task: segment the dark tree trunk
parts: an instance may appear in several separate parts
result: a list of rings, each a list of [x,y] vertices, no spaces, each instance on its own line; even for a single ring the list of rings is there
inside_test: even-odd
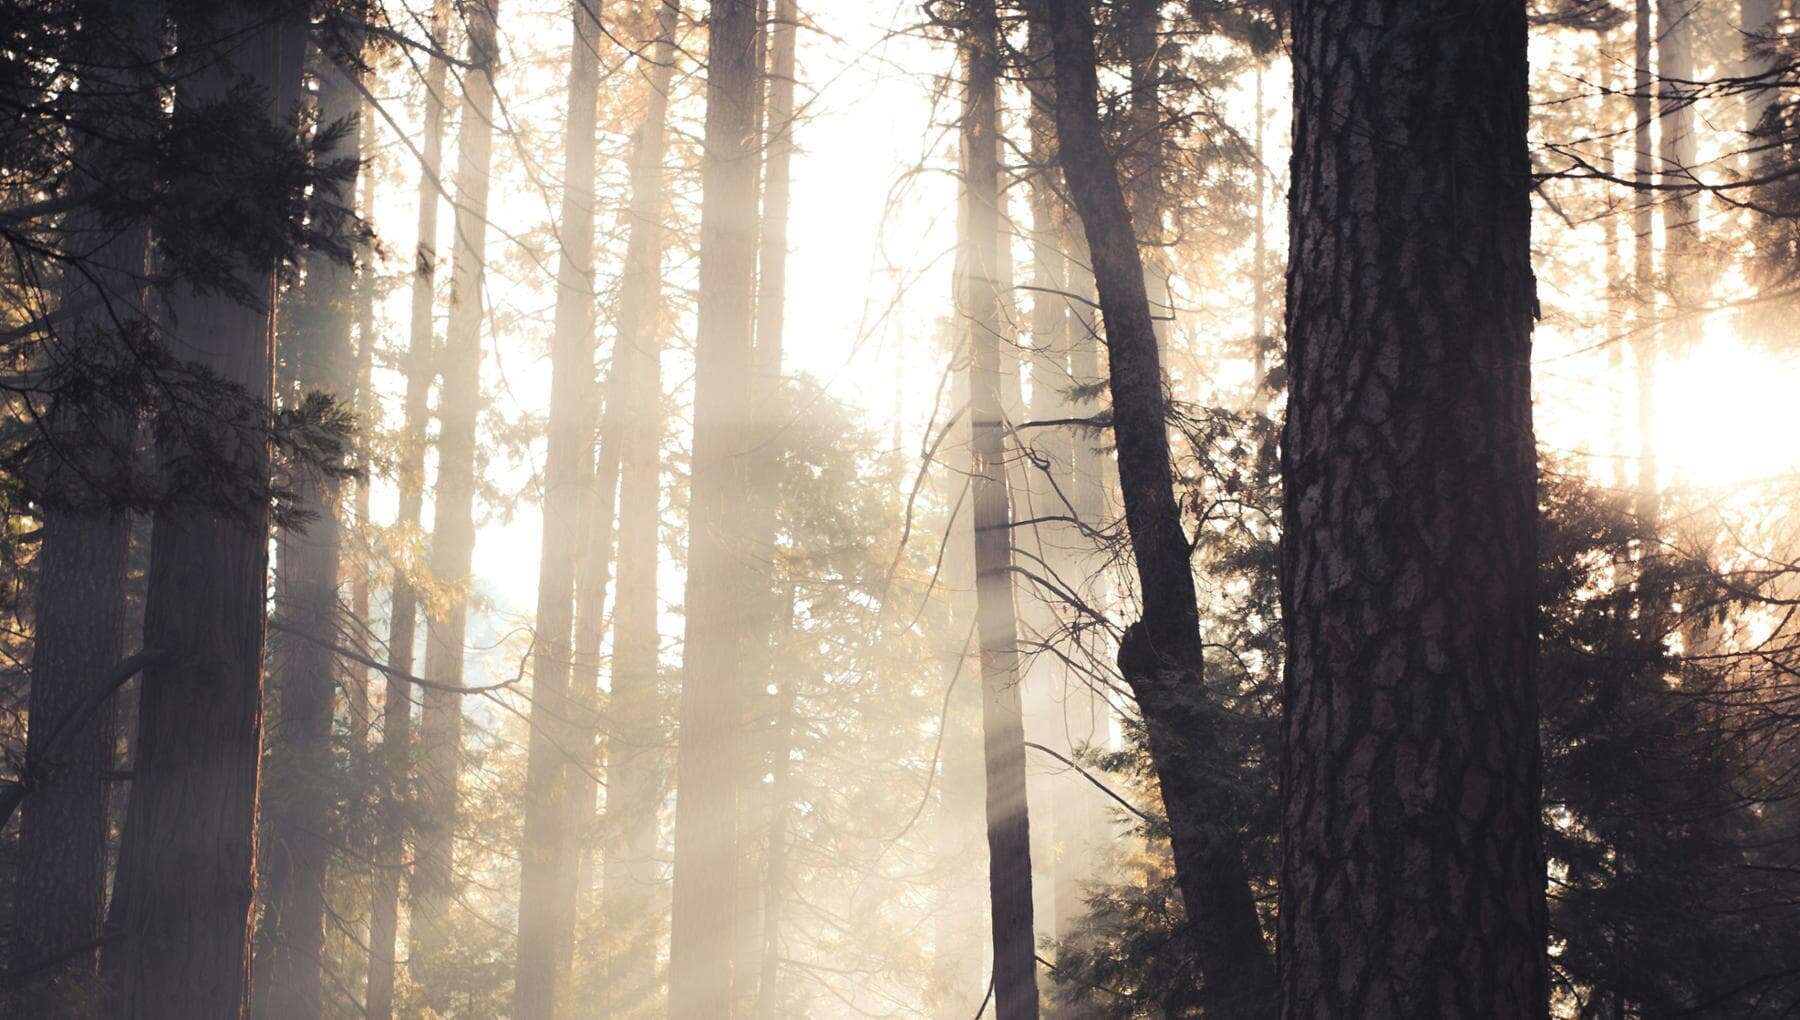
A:
[[[447,70],[444,61],[428,57],[415,269],[411,284],[411,310],[402,429],[395,469],[399,492],[397,524],[404,534],[416,533],[421,525],[429,393],[435,376],[433,311],[440,179]],[[365,1007],[366,1020],[391,1020],[396,980],[399,895],[406,854],[406,801],[411,772],[413,696],[409,684],[389,673],[384,686],[380,759],[383,791],[378,811],[376,846],[376,877],[371,902],[370,961]],[[419,598],[408,577],[406,564],[394,568],[388,639],[388,666],[401,673],[414,672]],[[435,0],[429,32],[432,42],[441,49],[447,38],[450,0]]]
[[[572,761],[577,739],[569,697],[574,592],[582,498],[588,487],[592,461],[593,341],[593,271],[595,136],[601,30],[594,8],[577,2],[572,8],[572,39],[558,287],[552,348],[552,382],[545,474],[544,519],[537,598],[531,715],[522,842],[520,911],[513,1012],[517,1020],[549,1020],[554,1015],[563,942],[573,933],[562,922],[577,892],[569,882],[575,872],[565,866],[574,853],[566,801],[574,771],[593,767],[588,755]]]
[[[739,827],[736,803],[744,735],[743,661],[750,644],[758,590],[750,531],[738,499],[748,486],[746,437],[751,413],[743,383],[752,365],[751,343],[756,245],[756,160],[753,92],[758,81],[755,0],[715,0],[711,10],[702,180],[701,241],[685,650],[679,714],[670,986],[671,1020],[729,1020],[733,1013],[731,959],[736,924]]]
[[[999,31],[993,0],[976,0],[968,9],[964,59],[967,65],[962,130],[966,236],[961,241],[958,305],[967,330],[971,378],[970,396],[976,612],[981,676],[994,997],[998,1020],[1034,1020],[1039,1014],[1033,915],[1031,860],[1017,626],[1013,592],[1011,525],[1006,458],[1000,347],[1004,327],[998,277],[1002,250],[997,92]]]
[[[658,812],[667,784],[665,705],[659,682],[660,639],[657,576],[660,544],[662,409],[660,308],[663,252],[667,101],[675,63],[676,3],[653,0],[658,6],[657,35],[645,73],[648,79],[647,106],[634,144],[625,273],[621,291],[613,369],[617,389],[608,401],[608,440],[618,448],[618,552],[611,698],[609,704],[607,787],[600,926],[611,953],[605,964],[605,1000],[616,1011],[638,1008],[657,993],[656,950],[660,935],[658,844]]]
[[[123,655],[126,569],[131,520],[105,484],[125,480],[133,456],[130,412],[95,399],[56,399],[44,421],[48,460],[33,483],[43,525],[38,556],[26,758],[32,795],[22,805],[14,902],[19,905],[12,928],[11,966],[26,976],[11,1001],[24,1014],[52,1020],[90,1016],[106,887],[108,811],[104,773],[111,763],[115,735],[111,707],[71,730],[82,704]],[[59,331],[59,346],[81,360],[103,357],[118,345],[118,331],[147,328],[143,295],[148,249],[147,229],[139,224],[116,231],[98,214],[76,212],[63,225],[66,249],[87,254],[79,269],[67,269],[60,301],[65,309],[95,305],[100,310],[73,316]],[[126,6],[95,2],[83,5],[83,41],[93,58],[84,70],[82,87],[126,94],[144,87],[122,71],[148,58],[149,25]],[[69,186],[80,199],[97,197],[107,170],[119,159],[107,142],[117,120],[134,110],[95,109],[73,128],[81,154],[74,165],[93,168],[92,176],[77,174]]]
[[[485,316],[485,251],[495,99],[493,77],[498,56],[496,36],[499,0],[473,0],[468,5],[467,61],[473,68],[465,72],[456,175],[457,199],[449,317],[443,353],[439,453],[430,562],[432,578],[441,583],[461,584],[470,577],[476,535],[474,521],[476,430],[482,402],[480,386],[481,334]],[[421,723],[419,828],[412,886],[411,944],[414,975],[424,989],[427,1003],[441,1012],[447,1008],[447,987],[455,978],[443,956],[449,947],[448,913],[453,894],[453,848],[456,823],[462,725],[462,695],[439,688],[424,692]],[[428,619],[425,674],[443,684],[462,684],[468,605],[458,597],[439,615]]]
[[[336,656],[320,642],[295,636],[296,632],[337,640],[341,484],[333,477],[305,470],[295,482],[297,504],[314,514],[303,529],[290,529],[281,536],[276,610],[287,631],[274,644],[274,680],[278,701],[262,805],[264,823],[262,909],[257,962],[256,1015],[277,1020],[314,1020],[321,1015],[322,970],[332,779],[331,733],[336,682]],[[283,356],[299,392],[284,394],[290,401],[316,391],[347,401],[352,388],[350,347],[354,268],[321,253],[309,257],[303,300],[310,313]],[[336,64],[340,55],[320,52],[319,123],[329,126],[355,114],[361,104],[352,66]],[[359,160],[359,135],[352,130],[327,158]],[[345,208],[353,204],[354,178],[324,199]],[[343,60],[360,59],[360,54],[342,54]]]
[[[1105,327],[1121,488],[1143,603],[1143,618],[1129,629],[1119,651],[1119,665],[1138,702],[1169,822],[1178,880],[1210,1002],[1225,1015],[1260,1016],[1273,1010],[1274,974],[1240,847],[1240,815],[1230,750],[1221,745],[1215,711],[1204,692],[1202,648],[1190,550],[1175,496],[1165,420],[1165,388],[1139,253],[1124,195],[1100,131],[1092,15],[1085,4],[1038,3],[1036,10],[1050,25],[1056,77],[1059,155],[1073,200],[1085,229]]]
[[[224,513],[209,501],[192,506],[173,501],[155,513],[145,612],[145,644],[164,653],[144,671],[139,708],[139,740],[109,922],[115,936],[102,953],[108,1015],[145,1020],[243,1016],[248,1007],[250,959],[249,916],[254,891],[269,507],[266,502]],[[270,264],[238,267],[260,289],[261,307],[238,304],[223,295],[185,292],[175,298],[170,353],[244,388],[248,401],[211,436],[191,440],[185,430],[167,431],[157,451],[170,495],[206,488],[183,469],[195,452],[189,442],[205,442],[235,459],[235,468],[254,483],[268,477],[267,406],[271,393],[276,276]],[[289,18],[234,11],[220,15],[219,38],[234,39],[231,69],[219,64],[184,80],[178,104],[220,98],[245,75],[265,91],[272,117],[284,117],[299,88],[303,25]]]
[[[1534,633],[1536,470],[1529,381],[1534,292],[1530,247],[1525,4],[1306,0],[1294,9],[1293,58],[1296,86],[1287,332],[1291,386],[1282,455],[1284,487],[1282,596],[1287,643],[1280,932],[1284,1017],[1544,1017],[1548,1006]]]

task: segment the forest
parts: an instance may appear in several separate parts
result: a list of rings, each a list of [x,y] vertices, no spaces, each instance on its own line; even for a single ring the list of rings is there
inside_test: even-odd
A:
[[[1793,0],[0,0],[0,1016],[50,1020],[1005,1020],[1786,1017],[1800,1014],[1800,439],[1800,344],[1784,331],[1800,313],[1800,3]]]

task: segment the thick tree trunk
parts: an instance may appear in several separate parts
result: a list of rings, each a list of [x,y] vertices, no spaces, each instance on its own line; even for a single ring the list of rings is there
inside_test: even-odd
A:
[[[1282,457],[1285,486],[1282,592],[1287,645],[1280,929],[1284,1017],[1543,1017],[1548,1009],[1544,861],[1540,836],[1538,717],[1534,680],[1536,469],[1529,382],[1535,282],[1531,271],[1525,4],[1306,0],[1293,13],[1296,95],[1287,330],[1291,387]]]
[[[314,514],[303,530],[291,529],[281,536],[276,610],[289,631],[274,643],[274,679],[278,701],[262,805],[264,823],[262,909],[254,1014],[272,1020],[316,1020],[321,1014],[322,970],[333,762],[331,748],[336,658],[323,644],[293,636],[294,632],[336,639],[338,623],[341,486],[338,479],[305,470],[295,483],[298,504]],[[350,345],[354,268],[317,253],[308,259],[304,300],[312,314],[283,356],[299,392],[284,394],[290,401],[318,391],[346,401],[352,389]],[[337,55],[320,52],[319,122],[328,126],[353,115],[361,106],[353,68],[336,64]],[[360,160],[359,135],[352,130],[327,158]],[[353,203],[354,178],[325,199],[346,208]]]
[[[648,80],[647,106],[634,143],[625,274],[621,289],[606,434],[618,451],[614,461],[620,478],[617,518],[618,544],[611,694],[608,707],[608,752],[600,926],[611,952],[604,966],[605,1003],[613,1012],[653,1008],[657,993],[656,950],[660,938],[658,816],[667,781],[665,706],[659,683],[660,636],[657,576],[660,546],[662,411],[660,307],[665,228],[663,223],[668,95],[674,70],[677,5],[666,0],[650,0],[658,5],[657,34],[645,72]]]
[[[758,80],[755,0],[716,0],[711,9],[706,123],[703,146],[701,240],[685,650],[679,717],[669,1015],[674,1020],[729,1020],[733,1013],[731,960],[737,902],[736,882],[739,835],[736,798],[744,737],[743,661],[751,642],[755,600],[760,597],[750,533],[738,497],[748,487],[746,438],[751,411],[743,383],[752,366],[752,312],[755,262],[756,158],[752,95]]]
[[[981,676],[994,997],[998,1020],[1035,1020],[1039,1013],[1033,916],[1031,856],[1017,626],[1013,588],[1011,534],[1000,353],[1003,329],[998,276],[1002,250],[997,92],[999,31],[993,0],[978,0],[969,7],[965,43],[966,78],[962,130],[966,213],[957,299],[967,332],[970,355],[971,479],[973,504],[976,611]]]
[[[126,567],[131,520],[102,487],[130,469],[133,430],[128,413],[101,400],[56,401],[44,422],[51,460],[33,483],[43,525],[34,610],[35,630],[26,749],[32,796],[22,804],[15,892],[18,909],[11,933],[11,967],[26,976],[11,1001],[24,1014],[54,1020],[91,1015],[91,989],[95,983],[106,886],[108,820],[105,771],[111,764],[114,738],[111,707],[73,731],[64,728],[123,655]],[[97,303],[98,311],[73,316],[59,331],[61,346],[78,358],[101,357],[116,344],[117,330],[143,328],[147,321],[143,293],[149,243],[145,226],[114,230],[96,214],[75,213],[63,225],[68,250],[87,253],[80,271],[65,271],[61,306],[74,309]],[[149,24],[126,5],[96,2],[84,5],[84,42],[92,58],[83,73],[83,87],[122,91],[139,86],[122,71],[148,58]],[[118,112],[97,110],[73,127],[81,154],[74,165],[94,168],[93,177],[78,174],[69,186],[82,198],[96,197],[106,168],[118,161],[106,141]]]
[[[411,285],[411,314],[401,438],[395,469],[399,492],[397,526],[405,532],[416,532],[421,524],[429,394],[435,375],[433,310],[441,163],[447,69],[442,60],[428,57],[415,267]],[[365,1006],[366,1020],[391,1020],[396,980],[399,897],[406,852],[407,789],[411,772],[413,695],[409,685],[390,673],[384,687],[380,757],[383,785],[376,840],[376,878],[371,903],[370,963]],[[393,574],[388,643],[388,666],[402,673],[414,672],[419,598],[407,575],[407,565],[398,565]],[[447,37],[450,0],[434,0],[430,30],[432,42],[441,49]]]
[[[269,507],[264,503],[225,514],[214,506],[170,503],[155,514],[145,611],[145,644],[165,653],[144,671],[139,708],[139,740],[109,922],[115,937],[102,954],[108,1015],[142,1019],[243,1016],[248,1007],[250,944],[248,921],[254,891]],[[221,295],[184,292],[175,299],[170,353],[243,387],[250,400],[211,442],[232,454],[247,479],[267,478],[266,417],[271,392],[276,280],[273,265],[240,267],[261,292],[261,307],[240,305]],[[271,117],[284,118],[300,86],[301,22],[235,10],[219,16],[219,38],[235,39],[230,70],[221,64],[184,80],[178,104],[220,98],[246,75],[269,96]],[[190,452],[182,430],[170,430],[158,449],[166,491],[173,495],[205,487],[182,473]]]
[[[563,942],[573,933],[562,922],[577,891],[567,883],[574,873],[565,864],[574,855],[566,801],[574,770],[593,767],[587,756],[572,761],[577,739],[569,695],[575,577],[582,497],[588,486],[592,461],[593,343],[593,273],[595,137],[601,29],[594,7],[579,3],[572,6],[572,39],[558,289],[551,354],[552,380],[545,473],[544,520],[537,598],[531,717],[523,823],[520,909],[513,1012],[516,1020],[549,1020],[554,1015]]]
[[[1237,765],[1223,746],[1203,686],[1202,648],[1189,545],[1175,496],[1165,418],[1165,387],[1138,248],[1122,189],[1100,132],[1092,17],[1085,4],[1038,3],[1035,11],[1050,24],[1056,76],[1059,153],[1073,201],[1084,225],[1105,326],[1121,487],[1143,604],[1143,618],[1129,629],[1119,651],[1119,664],[1138,701],[1169,822],[1177,876],[1210,1001],[1225,1015],[1262,1016],[1273,1007],[1274,975],[1239,843],[1239,805],[1231,774]]]
[[[457,192],[449,319],[443,353],[439,453],[430,565],[432,578],[440,583],[461,584],[470,577],[475,539],[474,516],[476,431],[481,405],[481,334],[485,316],[485,248],[492,148],[498,0],[470,0],[467,12],[469,34],[458,145]],[[462,695],[441,688],[424,692],[421,724],[419,829],[412,887],[411,944],[414,975],[423,987],[427,1003],[441,1012],[446,1008],[446,985],[454,979],[443,956],[449,945],[448,913],[453,894],[453,847],[456,822],[462,726]],[[425,674],[444,684],[462,684],[468,606],[458,597],[439,615],[428,619]]]

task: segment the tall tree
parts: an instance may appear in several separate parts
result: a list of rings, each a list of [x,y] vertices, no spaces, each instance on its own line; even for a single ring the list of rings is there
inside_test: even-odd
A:
[[[247,256],[236,269],[248,293],[244,302],[225,292],[184,289],[172,299],[170,355],[239,388],[243,398],[209,414],[210,428],[166,408],[156,455],[165,499],[154,516],[144,623],[144,644],[161,652],[143,673],[132,791],[121,840],[109,925],[116,933],[102,952],[108,1014],[135,1018],[238,1017],[248,1008],[250,958],[249,918],[255,881],[268,527],[269,424],[277,282],[272,258]],[[182,80],[176,108],[198,109],[250,95],[273,140],[293,128],[286,119],[299,91],[305,30],[291,5],[269,11],[227,6],[203,23],[197,11],[184,26],[190,38],[219,39],[222,55]],[[227,456],[234,482],[213,478],[211,457]],[[237,484],[238,506],[219,498],[218,487]]]
[[[1529,387],[1533,314],[1525,4],[1304,0],[1294,6],[1292,51],[1296,91],[1287,326],[1290,393],[1283,449],[1282,601],[1288,653],[1283,737],[1280,943],[1284,1016],[1545,1016],[1548,1007],[1534,612],[1537,473]]]
[[[393,568],[387,649],[389,672],[384,688],[380,758],[383,784],[377,819],[375,882],[370,911],[370,963],[364,1011],[368,1020],[389,1020],[392,1015],[396,979],[399,897],[406,846],[406,790],[411,770],[413,693],[408,683],[395,674],[413,672],[420,596],[411,581],[410,564],[401,562]],[[419,530],[422,515],[428,403],[435,372],[433,313],[447,66],[437,55],[427,55],[415,260],[411,282],[409,338],[403,361],[405,380],[402,429],[394,471],[399,492],[396,526],[406,540]],[[428,32],[434,49],[441,51],[447,40],[450,0],[434,0]]]
[[[774,647],[786,629],[785,586],[777,580],[779,488],[777,480],[781,424],[776,410],[781,388],[792,155],[794,151],[796,6],[793,0],[777,0],[772,18],[764,18],[762,72],[759,84],[762,164],[750,405],[756,437],[749,451],[748,477],[753,487],[745,495],[759,589],[752,631],[755,637],[745,679],[748,733],[767,735],[776,727],[780,696],[764,693],[779,686],[779,668]],[[745,1010],[764,999],[756,989],[764,968],[758,960],[764,944],[763,896],[775,792],[762,779],[775,766],[766,758],[774,746],[770,741],[753,738],[745,740],[739,813],[746,827],[738,888],[742,899],[733,967],[738,1005]]]
[[[311,516],[303,526],[285,529],[281,536],[276,608],[285,630],[274,644],[274,682],[278,701],[262,809],[265,829],[255,1014],[277,1020],[315,1020],[320,1016],[333,765],[331,743],[337,659],[327,644],[338,634],[342,494],[339,479],[330,473],[303,469],[295,481],[295,502]],[[347,402],[352,390],[351,338],[355,268],[329,252],[315,251],[308,257],[297,323],[282,354],[296,390],[283,396],[295,403],[319,394]],[[352,123],[360,107],[360,34],[317,34],[318,124],[328,142],[318,148],[319,158],[360,164],[360,134]],[[331,182],[314,200],[347,210],[354,204],[355,176]]]
[[[595,139],[601,36],[597,5],[585,1],[573,3],[559,270],[551,353],[552,384],[544,481],[544,514],[537,599],[531,715],[522,839],[520,910],[513,1013],[518,1020],[551,1020],[557,1000],[561,944],[573,934],[561,922],[576,891],[564,884],[571,874],[564,862],[575,853],[566,803],[573,770],[591,768],[590,760],[572,758],[576,738],[569,695],[574,591],[582,497],[590,485],[593,382],[593,275]]]
[[[481,408],[481,337],[485,314],[486,237],[492,149],[499,0],[471,0],[466,6],[468,36],[459,131],[450,308],[442,359],[439,451],[430,560],[431,576],[440,583],[463,584],[470,577],[476,535],[474,523],[476,431]],[[421,721],[419,830],[411,892],[412,959],[428,1003],[442,1012],[449,975],[441,964],[449,943],[448,912],[453,893],[453,849],[461,755],[462,696],[453,689],[463,681],[468,605],[460,595],[427,623],[426,674],[440,684],[425,691]]]
[[[679,9],[675,0],[647,0],[656,8],[656,35],[645,69],[649,87],[632,154],[625,275],[621,285],[612,378],[616,387],[608,402],[608,437],[616,436],[621,475],[618,503],[619,552],[608,738],[607,787],[600,922],[612,952],[605,965],[605,996],[622,1011],[655,995],[658,812],[667,784],[665,705],[659,686],[658,571],[661,511],[661,449],[663,432],[660,323],[662,264],[667,231],[663,223],[668,104],[676,57],[675,34]]]
[[[711,9],[702,169],[701,248],[683,677],[678,720],[674,878],[670,967],[670,1015],[673,1020],[727,1020],[733,1013],[731,960],[735,926],[739,824],[737,808],[744,712],[741,671],[759,596],[747,522],[737,499],[748,486],[745,440],[751,411],[743,385],[752,365],[757,156],[754,92],[758,83],[757,6],[754,0],[716,0]]]
[[[81,1016],[96,974],[106,882],[107,823],[105,773],[111,762],[113,735],[109,711],[79,723],[80,706],[123,654],[126,566],[130,521],[116,488],[131,465],[133,431],[130,412],[71,386],[67,395],[54,397],[43,424],[49,455],[30,485],[43,522],[34,611],[35,630],[26,754],[36,788],[21,810],[15,902],[33,907],[16,913],[11,942],[11,966],[22,979],[16,1004],[23,1012],[48,1019]],[[149,15],[134,5],[91,0],[82,6],[80,94],[108,97],[80,107],[72,127],[77,155],[68,187],[81,205],[62,226],[66,247],[87,257],[64,270],[60,307],[76,312],[59,330],[61,346],[83,362],[122,348],[120,333],[148,328],[144,295],[149,231],[141,222],[117,230],[95,206],[122,160],[120,140],[133,130],[129,121],[150,116],[154,93],[128,69],[147,66]]]
[[[1165,382],[1136,238],[1124,194],[1100,127],[1093,17],[1086,3],[1037,3],[1032,10],[1049,25],[1055,75],[1058,152],[1072,199],[1084,227],[1104,325],[1120,483],[1143,606],[1143,617],[1129,628],[1119,650],[1119,665],[1138,702],[1168,819],[1179,884],[1210,998],[1223,1012],[1253,1015],[1267,1011],[1274,992],[1274,976],[1238,839],[1239,807],[1214,715],[1203,686],[1203,660],[1196,592],[1190,565],[1190,548],[1175,495],[1167,432]]]
[[[1003,409],[1001,347],[1005,323],[1002,317],[1000,263],[1005,258],[1000,210],[1001,167],[998,146],[999,23],[993,0],[975,0],[966,6],[963,44],[966,75],[961,131],[965,212],[956,298],[967,334],[970,378],[971,456],[976,606],[982,704],[994,1000],[999,1020],[1034,1020],[1039,1015],[1021,681],[1012,567],[1012,526],[1005,441],[1010,427]]]

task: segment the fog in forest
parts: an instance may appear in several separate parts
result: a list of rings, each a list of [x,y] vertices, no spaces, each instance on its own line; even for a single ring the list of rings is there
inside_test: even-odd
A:
[[[1776,1017],[1800,1012],[1800,345],[1800,9],[1765,0],[0,0],[0,1016],[60,1020],[775,1020],[779,1018]]]

